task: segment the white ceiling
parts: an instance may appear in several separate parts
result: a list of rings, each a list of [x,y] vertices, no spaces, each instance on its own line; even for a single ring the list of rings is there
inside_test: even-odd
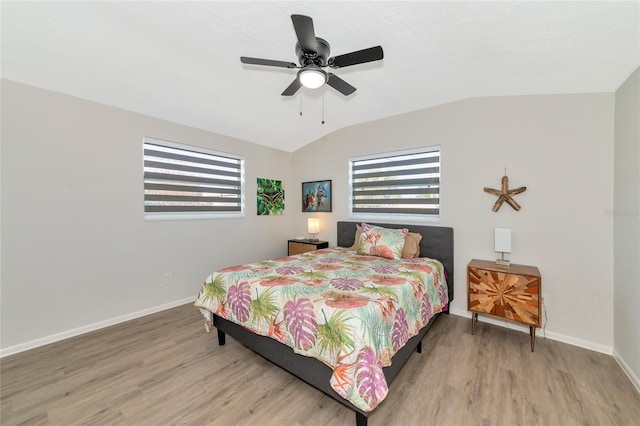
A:
[[[324,2],[237,2],[2,2],[2,77],[292,152],[310,142],[343,127],[471,97],[563,93],[612,92],[640,65],[640,1],[513,2]],[[347,98],[327,86],[317,90],[303,89],[291,99],[279,95],[294,78],[297,70],[241,65],[240,55],[297,62],[294,47],[296,39],[290,17],[292,13],[308,15],[314,19],[315,33],[331,43],[331,56],[378,45],[384,48],[385,60],[332,71],[359,90]],[[321,124],[323,98],[325,123]],[[302,101],[303,116],[298,115]]]

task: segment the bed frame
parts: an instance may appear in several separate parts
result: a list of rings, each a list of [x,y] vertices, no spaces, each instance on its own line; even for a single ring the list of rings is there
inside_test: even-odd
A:
[[[330,378],[333,372],[331,368],[314,358],[298,355],[289,347],[271,338],[255,334],[243,327],[214,314],[213,323],[218,332],[218,345],[224,345],[226,333],[242,344],[273,363],[315,387],[342,404],[355,411],[357,426],[367,426],[368,417],[375,411],[366,412],[356,407],[336,393],[330,386]],[[454,284],[453,275],[453,228],[446,227],[371,223],[369,224],[393,228],[408,228],[410,232],[416,232],[423,235],[420,245],[420,256],[433,258],[441,261],[444,265],[447,278],[449,297],[449,307],[453,297]],[[389,386],[415,349],[420,354],[422,349],[422,339],[433,325],[440,314],[436,314],[418,334],[410,339],[405,346],[393,356],[391,365],[383,368],[385,377]],[[337,225],[337,245],[343,247],[353,246],[357,222],[347,222],[339,221]]]

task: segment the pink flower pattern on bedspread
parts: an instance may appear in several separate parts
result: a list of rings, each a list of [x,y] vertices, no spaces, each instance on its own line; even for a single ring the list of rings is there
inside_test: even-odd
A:
[[[391,260],[379,257],[363,256],[344,248],[330,248],[274,260],[225,268],[211,274],[204,283],[195,304],[205,317],[207,330],[211,328],[213,313],[239,324],[258,334],[271,337],[291,347],[296,353],[318,359],[333,369],[330,384],[337,393],[363,411],[371,411],[386,397],[388,389],[382,368],[391,364],[391,357],[422,329],[433,316],[445,309],[448,303],[447,286],[443,266],[439,261],[425,258]]]

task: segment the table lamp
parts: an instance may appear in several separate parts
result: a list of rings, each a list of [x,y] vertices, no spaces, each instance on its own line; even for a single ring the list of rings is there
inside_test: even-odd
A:
[[[496,264],[506,266],[510,266],[510,261],[504,258],[504,253],[511,253],[511,228],[495,228],[494,239],[494,248],[495,252],[499,252],[503,254],[501,258],[496,260]]]
[[[319,219],[317,218],[309,218],[308,221],[308,233],[312,234],[312,238],[309,240],[314,241],[318,241],[317,235],[319,232],[320,226]]]

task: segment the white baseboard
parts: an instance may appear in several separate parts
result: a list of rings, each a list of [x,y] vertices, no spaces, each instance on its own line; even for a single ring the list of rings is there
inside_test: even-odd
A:
[[[73,337],[121,323],[189,303],[195,301],[195,296],[183,299],[174,301],[139,311],[98,322],[40,338],[27,342],[5,348],[0,350],[0,358],[11,355]]]
[[[573,345],[579,347],[591,350],[609,355],[613,355],[613,347],[604,345],[549,331],[539,331],[536,332],[536,337],[545,338]],[[529,327],[523,326],[506,320],[502,320],[487,316],[480,315],[478,318],[480,322],[484,322],[529,334]],[[471,311],[456,309],[451,309],[451,313],[463,317],[471,318]]]
[[[0,350],[0,358],[11,355],[90,332],[138,318],[195,301],[195,297],[189,297],[128,314],[80,327],[13,346],[8,347]],[[611,347],[548,331],[536,337],[547,338],[613,356],[633,382],[640,392],[640,382],[633,372],[620,356]],[[529,334],[529,328],[504,320],[495,319],[490,317],[482,316],[482,321],[495,325]],[[471,312],[452,308],[450,312],[454,315],[471,318]]]
[[[614,348],[613,354],[614,358],[631,381],[634,386],[635,386],[636,390],[640,393],[640,378],[635,374],[631,368],[625,361],[618,352]]]

